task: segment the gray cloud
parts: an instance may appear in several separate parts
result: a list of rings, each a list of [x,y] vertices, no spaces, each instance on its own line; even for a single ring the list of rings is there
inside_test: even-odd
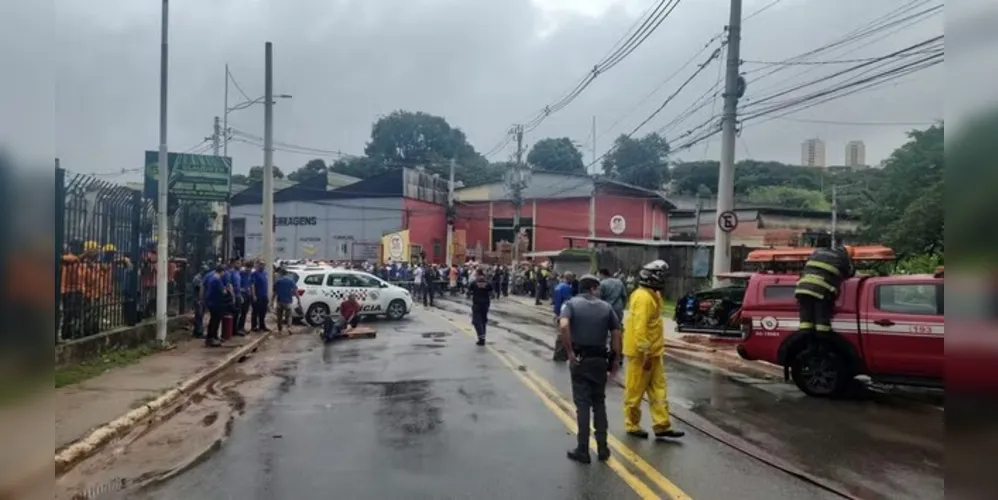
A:
[[[528,0],[338,0],[174,1],[171,7],[169,143],[172,151],[188,150],[211,133],[212,117],[222,113],[225,62],[251,99],[263,94],[263,42],[275,43],[275,91],[294,95],[276,106],[276,140],[330,150],[361,153],[374,119],[395,109],[420,110],[441,115],[464,130],[480,152],[492,148],[510,124],[523,120],[564,93],[618,40],[649,1],[618,2],[591,0],[571,11],[572,2],[546,0],[550,10]],[[143,151],[158,147],[159,2],[105,0],[99,4],[60,0],[56,2],[55,151],[66,167],[77,172],[104,172],[140,167]],[[698,50],[728,21],[726,0],[686,1],[637,52],[598,80],[565,110],[551,117],[526,140],[566,135],[587,144],[593,115],[601,132]],[[818,46],[906,2],[787,0],[745,23],[742,57],[747,60],[778,60]],[[798,162],[800,141],[816,136],[826,139],[829,163],[841,163],[846,140],[866,140],[868,160],[879,161],[904,140],[905,126],[861,127],[775,120],[745,127],[737,156]],[[843,99],[796,114],[797,118],[839,121],[922,122],[943,117],[942,66],[909,77],[904,83]],[[844,51],[826,56],[858,58],[882,54],[942,32],[942,15],[845,56]],[[656,130],[717,81],[717,66],[706,69],[646,130]],[[616,136],[637,124],[687,77],[687,71],[596,142],[600,154]],[[761,82],[750,82],[748,98],[770,86],[780,87],[834,71],[823,67],[795,80],[787,78],[800,70],[790,69]],[[262,136],[262,106],[231,113],[230,126]],[[263,162],[259,147],[234,142],[229,146],[238,173]],[[718,158],[718,140],[692,148],[684,156],[691,159]],[[277,151],[274,162],[286,170],[302,165],[310,156]],[[745,0],[746,15],[770,0]],[[698,123],[710,116],[706,109],[686,123]]]

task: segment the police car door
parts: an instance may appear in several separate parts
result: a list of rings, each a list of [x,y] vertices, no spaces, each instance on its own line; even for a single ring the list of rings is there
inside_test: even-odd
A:
[[[386,310],[385,298],[381,285],[381,281],[372,276],[360,274],[351,275],[352,291],[356,296],[361,308],[361,314],[383,314]]]
[[[327,275],[326,285],[322,289],[323,299],[332,314],[337,314],[341,304],[346,298],[350,287],[351,276],[347,274],[334,272]]]

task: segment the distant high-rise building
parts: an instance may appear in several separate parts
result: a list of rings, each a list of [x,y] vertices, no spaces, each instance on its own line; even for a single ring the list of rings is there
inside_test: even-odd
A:
[[[855,140],[857,141],[851,141],[846,144],[845,151],[845,166],[850,167],[857,167],[866,166],[865,151],[865,145],[863,141]]]
[[[815,138],[806,140],[802,143],[801,150],[801,165],[805,166],[820,167],[825,167],[825,143],[820,139]]]

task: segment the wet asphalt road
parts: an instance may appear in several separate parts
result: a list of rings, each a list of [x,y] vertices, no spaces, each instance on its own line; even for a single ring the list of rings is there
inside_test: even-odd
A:
[[[574,438],[552,408],[558,397],[571,399],[566,365],[549,362],[550,350],[542,345],[550,329],[514,315],[510,306],[498,305],[493,319],[519,333],[492,327],[489,349],[480,348],[457,326],[469,327],[466,306],[444,302],[443,309],[425,310],[419,305],[413,315],[400,322],[377,322],[378,338],[323,346],[315,339],[316,348],[281,369],[282,387],[237,422],[227,443],[204,463],[139,498],[283,499],[320,498],[368,499],[403,498],[641,498],[636,489],[649,488],[666,497],[652,476],[642,473],[636,463],[620,460],[622,473],[607,464],[577,465],[564,457]],[[844,479],[863,473],[847,483],[864,498],[941,498],[942,484],[894,455],[899,450],[915,453],[904,460],[933,460],[937,457],[896,425],[845,438],[833,429],[868,427],[839,420],[818,402],[803,401],[780,383],[750,380],[669,362],[670,396],[675,411],[702,417],[745,440],[764,443],[770,452],[809,462],[811,469],[824,469],[831,478]],[[750,457],[697,430],[679,423],[689,434],[679,443],[638,442],[622,434],[621,390],[612,386],[607,393],[611,430],[618,440],[674,487],[693,498],[744,499],[835,498],[839,497]],[[516,361],[556,394],[542,399],[507,362]],[[856,403],[867,409],[851,411],[852,416],[890,421],[890,408],[873,411],[864,403]],[[876,450],[881,445],[892,446],[881,453]]]
[[[813,476],[860,498],[895,499],[899,498],[936,499],[944,496],[944,413],[940,408],[904,393],[861,392],[854,399],[834,401],[811,398],[800,393],[792,383],[731,372],[696,363],[682,362],[669,358],[667,362],[669,393],[673,414],[695,425],[702,425],[711,433],[744,448],[774,456]],[[542,360],[550,359],[551,351],[545,344],[553,344],[554,329],[538,323],[549,321],[543,314],[509,301],[493,304],[494,332],[531,354],[530,358]],[[560,391],[570,392],[563,366],[549,361],[530,365],[558,385]],[[441,302],[440,307],[459,314],[467,308],[461,299],[455,302]]]

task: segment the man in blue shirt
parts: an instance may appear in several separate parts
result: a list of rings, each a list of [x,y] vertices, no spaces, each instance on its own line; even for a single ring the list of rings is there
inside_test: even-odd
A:
[[[250,276],[250,294],[252,302],[252,308],[251,329],[255,332],[263,332],[270,330],[266,328],[265,319],[268,307],[268,294],[269,288],[266,270],[263,262],[257,262],[257,266]]]
[[[208,273],[203,286],[203,292],[204,303],[209,312],[209,319],[205,342],[207,347],[217,347],[221,345],[221,341],[219,337],[219,330],[222,320],[223,315],[226,313],[230,303],[227,296],[228,291],[224,276],[225,270],[223,266],[218,265],[213,272]]]
[[[298,300],[298,306],[301,308],[300,299],[297,293],[297,287],[295,281],[288,275],[286,270],[282,268],[278,270],[279,277],[275,280],[274,287],[274,295],[272,301],[274,304],[277,318],[278,332],[282,333],[285,323],[288,328],[288,332],[291,333],[291,308],[294,301]]]
[[[561,314],[562,306],[573,296],[573,292],[571,284],[574,280],[574,273],[567,271],[563,274],[561,282],[555,288],[552,297],[552,301],[555,318],[556,326]],[[564,362],[568,360],[567,351],[562,343],[560,334],[555,341],[555,348],[553,360],[559,362]]]
[[[239,278],[240,282],[239,293],[240,303],[239,314],[236,318],[235,328],[236,334],[242,336],[246,335],[246,330],[245,325],[247,317],[249,316],[252,302],[250,295],[251,283],[251,270],[246,263],[239,262]]]

